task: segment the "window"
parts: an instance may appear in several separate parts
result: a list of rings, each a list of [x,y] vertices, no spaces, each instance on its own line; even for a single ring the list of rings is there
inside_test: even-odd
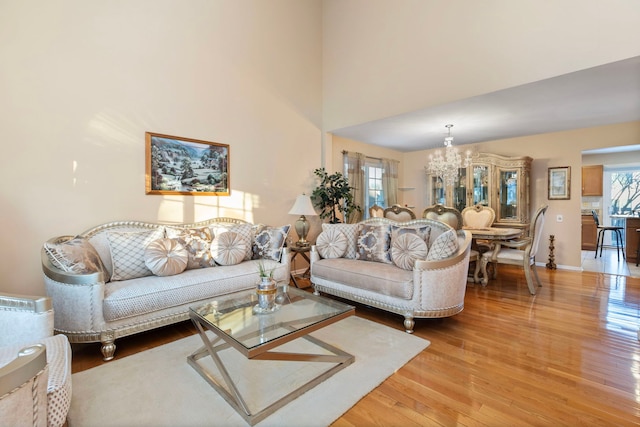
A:
[[[380,162],[371,161],[368,159],[365,165],[365,194],[367,194],[365,202],[365,212],[369,212],[370,207],[376,204],[379,206],[384,207],[385,203],[382,181],[383,168]]]

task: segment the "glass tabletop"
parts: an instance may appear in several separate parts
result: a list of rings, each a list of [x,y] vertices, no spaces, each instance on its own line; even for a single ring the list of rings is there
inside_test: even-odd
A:
[[[299,336],[301,331],[307,333],[354,314],[355,307],[285,285],[279,286],[276,298],[278,309],[269,313],[254,313],[253,308],[257,303],[257,294],[255,289],[238,292],[218,297],[201,306],[190,308],[191,316],[204,324],[218,335],[226,340],[230,339],[248,351],[273,342],[290,335]]]

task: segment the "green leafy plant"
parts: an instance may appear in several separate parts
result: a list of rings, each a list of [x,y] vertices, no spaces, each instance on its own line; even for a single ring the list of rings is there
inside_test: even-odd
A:
[[[314,169],[314,173],[320,181],[319,185],[312,191],[311,198],[315,206],[320,209],[319,215],[321,219],[329,218],[329,223],[340,223],[341,221],[338,212],[342,213],[344,218],[348,218],[355,211],[361,212],[361,207],[355,203],[352,192],[353,188],[349,186],[348,180],[339,172],[328,174],[324,168]]]
[[[258,264],[258,269],[259,277],[264,278],[268,278],[273,279],[274,271],[274,269],[268,269],[262,260]]]

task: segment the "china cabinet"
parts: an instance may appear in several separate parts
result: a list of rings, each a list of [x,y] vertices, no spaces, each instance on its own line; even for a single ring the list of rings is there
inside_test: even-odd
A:
[[[479,204],[493,208],[496,214],[495,226],[528,228],[530,220],[530,174],[532,158],[528,157],[508,157],[487,153],[479,153],[473,157],[473,163],[467,168],[460,168],[457,182],[452,186],[445,186],[441,178],[428,174],[428,194],[430,198],[427,203],[454,207],[460,211],[468,206]]]

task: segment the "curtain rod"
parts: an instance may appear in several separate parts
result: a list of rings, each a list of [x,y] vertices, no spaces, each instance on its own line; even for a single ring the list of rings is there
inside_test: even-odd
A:
[[[375,157],[365,155],[366,158],[370,159],[377,160],[381,161],[385,159],[381,158]],[[343,155],[350,153],[348,151],[344,150],[342,152]]]

